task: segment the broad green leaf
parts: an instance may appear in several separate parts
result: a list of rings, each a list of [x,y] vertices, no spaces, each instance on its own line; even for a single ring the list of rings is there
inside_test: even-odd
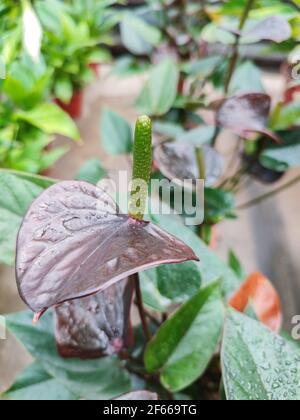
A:
[[[277,132],[279,136],[282,140],[282,144],[274,146],[272,145],[269,147],[264,149],[260,155],[259,159],[262,165],[272,170],[283,172],[291,168],[300,166],[300,129],[296,128],[292,130],[282,131]]]
[[[300,102],[298,101],[289,104],[285,106],[281,105],[274,109],[274,114],[271,119],[270,125],[270,129],[274,131],[289,129],[290,127],[295,125],[299,125],[300,119]]]
[[[9,172],[4,171],[0,171],[0,188],[1,192],[0,197],[0,261],[6,264],[13,265],[14,261],[16,241],[17,234],[23,218],[29,206],[37,196],[41,194],[43,190],[41,186],[26,179],[23,179]]]
[[[152,309],[159,312],[166,312],[171,304],[172,302],[161,294],[158,289],[157,273],[157,269],[152,269],[141,273],[139,275],[141,287],[143,299],[144,304],[145,304]]]
[[[179,77],[179,71],[175,62],[170,59],[167,59],[157,66],[151,71],[149,79],[141,93],[137,101],[137,105],[141,112],[145,113],[145,114],[158,116],[166,113],[170,110],[174,103],[177,95],[177,89]]]
[[[216,67],[222,60],[219,56],[211,56],[213,57],[203,58],[202,59],[195,61],[186,63],[183,67],[183,71],[189,75],[200,77],[207,77],[213,72]]]
[[[262,82],[262,75],[260,71],[257,66],[250,61],[247,61],[242,64],[238,66],[234,73],[230,86],[230,94],[234,94],[240,92],[265,92]]]
[[[230,192],[223,190],[215,188],[205,188],[205,219],[213,223],[219,223],[222,219],[227,218],[234,218],[235,201],[233,196]]]
[[[17,119],[25,121],[34,126],[38,128],[48,134],[58,134],[63,135],[70,138],[74,140],[80,140],[80,135],[78,130],[74,122],[61,108],[54,104],[44,103],[37,106],[33,109],[28,111],[21,111],[15,115]]]
[[[96,184],[107,175],[107,172],[103,167],[98,159],[90,159],[83,164],[77,174],[75,179],[78,180],[85,181],[94,184]]]
[[[2,176],[6,174],[14,176],[22,180],[28,181],[35,185],[40,187],[43,189],[45,189],[49,187],[55,183],[59,181],[55,179],[43,176],[29,173],[11,170],[3,169],[0,168],[0,180]]]
[[[159,225],[159,226],[183,241],[192,248],[195,253],[200,259],[200,263],[196,263],[199,267],[203,283],[204,284],[210,283],[219,277],[223,283],[223,290],[227,298],[241,285],[240,280],[230,268],[219,259],[217,255],[208,248],[194,232],[183,224],[183,220],[179,217],[175,216],[171,216],[151,215],[151,220]]]
[[[121,362],[115,357],[106,357],[101,359],[89,361],[85,361],[77,359],[63,359],[58,354],[54,337],[54,326],[53,317],[51,311],[45,314],[36,326],[32,326],[32,313],[29,311],[19,313],[6,316],[7,327],[12,334],[22,343],[31,354],[43,367],[49,374],[72,393],[82,398],[93,400],[110,399],[130,391],[130,381],[129,376],[123,368]]]
[[[133,145],[132,138],[132,131],[131,127],[127,121],[122,117],[118,114],[106,108],[103,112],[101,120],[101,136],[103,145],[106,152],[112,155],[127,154],[131,153]]]
[[[149,24],[144,20],[136,14],[130,13],[126,13],[122,18],[120,26],[122,42],[127,49],[134,54],[141,55],[152,53],[151,52],[154,46],[158,45],[161,39],[161,33],[156,27]]]
[[[168,389],[175,391],[179,391],[185,388],[201,376],[207,367],[213,355],[220,338],[223,323],[224,311],[220,290],[220,286],[218,282],[208,286],[200,291],[189,301],[182,306],[169,320],[165,322],[151,342],[148,344],[145,355],[145,365],[147,370],[151,373],[159,371],[162,384]]]
[[[212,143],[211,142],[215,133],[215,127],[211,126],[201,126],[194,129],[185,132],[177,136],[177,140],[180,141],[192,142],[200,145]]]
[[[157,284],[159,292],[165,297],[174,302],[187,300],[200,290],[201,282],[201,274],[198,265],[194,262],[187,262],[187,263],[176,265],[166,265],[157,268]]]
[[[39,401],[57,401],[75,400],[80,399],[66,388],[45,371],[45,369],[39,363],[35,362],[24,370],[17,378],[15,382],[2,396],[11,400],[26,401],[30,400]]]
[[[273,333],[267,328],[260,323],[246,316],[229,308],[225,329],[222,352],[222,367],[225,389],[228,400],[300,400],[300,354],[285,340],[281,337]]]
[[[55,97],[63,102],[63,103],[68,104],[70,103],[73,93],[73,86],[71,81],[66,75],[65,77],[61,77],[56,80],[54,84],[54,89]]]

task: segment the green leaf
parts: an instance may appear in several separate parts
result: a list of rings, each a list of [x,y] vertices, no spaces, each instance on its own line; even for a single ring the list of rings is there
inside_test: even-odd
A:
[[[198,265],[194,262],[187,262],[187,263],[176,265],[166,265],[157,268],[157,283],[159,292],[164,296],[174,302],[178,301],[179,302],[187,300],[198,292],[201,286],[201,274]]]
[[[201,126],[185,132],[177,136],[177,140],[179,141],[186,142],[193,142],[196,144],[200,145],[212,143],[211,142],[215,133],[215,127],[211,126]]]
[[[9,265],[13,265],[14,261],[16,240],[17,234],[23,218],[29,206],[36,197],[42,193],[43,189],[41,186],[8,172],[4,171],[0,171],[0,188],[1,192],[0,197],[0,261]]]
[[[234,73],[230,86],[230,94],[234,94],[240,92],[265,92],[262,82],[262,76],[261,72],[257,66],[250,61],[247,61],[242,64],[238,66]]]
[[[140,282],[144,304],[154,310],[158,312],[162,312],[162,313],[167,311],[172,302],[161,294],[158,289],[157,274],[157,269],[152,269],[139,273]]]
[[[287,129],[295,125],[299,125],[300,119],[300,102],[298,101],[289,104],[285,106],[280,105],[272,112],[274,113],[271,119],[270,125],[270,129],[274,131],[283,130]]]
[[[229,311],[225,327],[222,353],[222,367],[225,389],[228,400],[300,400],[300,355],[289,343],[279,336],[273,334],[270,330],[260,323],[251,319],[246,316],[231,309]]]
[[[207,286],[205,289],[200,291],[177,311],[174,316],[164,323],[152,341],[148,344],[145,355],[145,365],[150,374],[159,370],[162,384],[167,388],[175,392],[184,389],[202,375],[212,358],[221,334],[224,313],[220,290],[219,282]]]
[[[213,223],[218,223],[225,218],[230,218],[234,217],[235,201],[234,196],[230,192],[215,188],[205,188],[205,219]]]
[[[263,166],[275,171],[284,172],[291,168],[300,166],[300,128],[295,128],[295,129],[283,131],[280,131],[276,134],[282,139],[282,143],[280,145],[272,146],[265,148],[261,153],[259,157],[260,162]]]
[[[57,401],[77,400],[79,398],[73,394],[61,384],[45,371],[45,369],[39,363],[35,362],[24,370],[17,378],[15,382],[2,396],[11,400],[26,401],[30,400],[41,401]]]
[[[138,55],[142,55],[151,53],[153,46],[157,46],[161,39],[161,33],[156,27],[149,24],[136,14],[130,13],[126,13],[123,17],[120,26],[122,42],[127,49],[134,54]]]
[[[238,278],[239,278],[243,281],[246,277],[245,271],[244,271],[242,266],[237,256],[232,249],[229,252],[229,264],[230,268],[234,271]]]
[[[230,268],[219,259],[217,255],[208,248],[194,232],[183,224],[183,219],[177,216],[151,215],[151,220],[165,230],[180,239],[193,249],[195,253],[200,259],[200,263],[195,263],[198,264],[202,279],[204,285],[210,283],[218,278],[222,279],[223,285],[223,290],[227,298],[241,285],[240,280]]]
[[[203,58],[199,60],[186,63],[183,67],[183,71],[189,75],[193,76],[202,77],[204,78],[209,76],[214,70],[216,67],[222,60],[219,56],[211,56],[213,57]]]
[[[101,136],[104,148],[106,152],[112,155],[127,154],[131,153],[133,148],[132,133],[131,127],[127,121],[122,117],[118,114],[106,108],[103,112],[101,120]]]
[[[103,167],[98,159],[91,159],[87,161],[81,166],[81,167],[75,178],[77,180],[85,181],[93,184],[97,184],[100,180],[107,176],[107,172]]]
[[[137,101],[137,105],[141,112],[150,115],[158,116],[166,113],[170,110],[174,103],[177,95],[177,89],[179,77],[179,71],[176,63],[169,59],[167,59],[157,66],[151,71],[149,79],[141,93]]]
[[[80,140],[80,135],[75,123],[61,108],[54,104],[44,103],[37,106],[33,109],[29,111],[22,111],[16,114],[16,118],[25,121],[30,124],[38,128],[48,134],[58,134],[63,135],[70,138],[74,140]]]
[[[72,393],[82,398],[93,400],[104,400],[113,398],[130,391],[130,380],[129,376],[123,368],[121,362],[115,357],[106,357],[101,359],[89,361],[85,361],[77,359],[64,359],[59,356],[57,350],[53,330],[53,318],[51,310],[45,314],[36,326],[32,326],[32,313],[28,311],[6,316],[7,329],[22,343],[35,359],[41,364],[48,374],[54,378]]]
[[[56,80],[54,84],[54,89],[55,97],[63,102],[63,103],[68,104],[70,103],[73,93],[73,86],[71,80],[67,77],[61,77]]]

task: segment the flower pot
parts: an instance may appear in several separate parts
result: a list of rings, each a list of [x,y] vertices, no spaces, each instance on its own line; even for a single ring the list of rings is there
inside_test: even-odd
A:
[[[58,99],[55,99],[55,103],[58,105],[74,119],[76,119],[80,117],[82,113],[83,96],[83,92],[79,91],[74,93],[72,98],[69,104],[65,104],[65,103]]]
[[[89,67],[93,72],[96,78],[99,78],[100,76],[100,65],[96,63],[92,63],[88,65],[90,66]]]

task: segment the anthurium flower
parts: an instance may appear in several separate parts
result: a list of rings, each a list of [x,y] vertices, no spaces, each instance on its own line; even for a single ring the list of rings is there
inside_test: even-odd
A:
[[[26,304],[39,316],[49,308],[67,301],[91,295],[102,291],[135,273],[164,264],[180,263],[191,260],[198,260],[192,249],[179,240],[152,223],[138,220],[121,213],[118,207],[111,197],[101,189],[88,183],[76,181],[68,181],[56,184],[43,192],[32,204],[21,226],[17,242],[16,271],[17,282],[20,294]]]

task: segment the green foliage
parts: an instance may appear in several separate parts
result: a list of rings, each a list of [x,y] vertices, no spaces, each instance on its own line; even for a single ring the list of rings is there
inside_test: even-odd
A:
[[[76,177],[77,180],[85,181],[94,184],[96,184],[103,178],[107,175],[107,171],[105,170],[98,159],[90,159],[83,164],[77,174]]]
[[[173,391],[179,391],[185,388],[197,379],[204,371],[213,355],[220,337],[224,314],[219,284],[214,283],[201,290],[189,301],[180,308],[160,329],[153,340],[148,344],[145,355],[145,365],[150,374],[159,370],[161,380],[164,386]]]
[[[274,334],[260,323],[230,309],[226,322],[222,352],[222,360],[225,390],[228,400],[299,400],[300,396],[299,391],[300,353],[296,351],[289,343],[282,338]]]
[[[104,148],[106,152],[112,155],[128,154],[133,151],[132,131],[131,127],[127,121],[122,117],[118,114],[113,111],[107,109],[102,113],[101,124],[101,137]]]
[[[177,88],[179,77],[179,72],[175,63],[171,59],[167,59],[163,62],[152,69],[149,79],[141,94],[137,101],[137,105],[140,111],[148,115],[158,116],[167,113],[171,108],[175,101],[177,94]]]

